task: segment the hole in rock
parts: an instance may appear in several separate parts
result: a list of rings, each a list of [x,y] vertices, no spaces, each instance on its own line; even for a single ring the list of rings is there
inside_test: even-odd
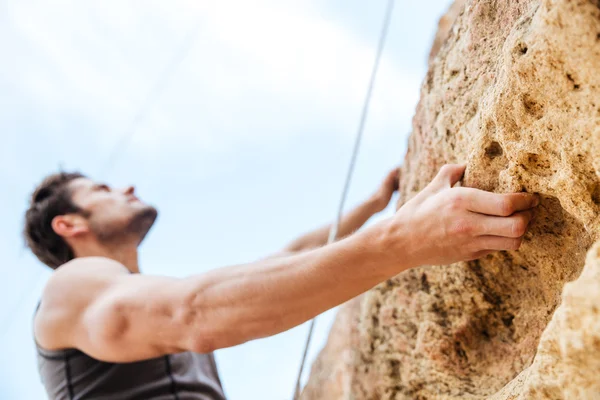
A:
[[[567,223],[564,210],[560,202],[556,197],[550,196],[542,196],[540,205],[537,210],[536,222],[532,225],[531,230],[533,234],[547,234],[559,237],[563,237]]]
[[[593,188],[591,194],[592,200],[595,204],[600,206],[600,183],[597,183]]]
[[[503,149],[499,143],[495,141],[493,141],[485,150],[485,152],[486,156],[492,159],[503,155]]]
[[[528,153],[527,157],[521,165],[524,169],[533,173],[540,176],[550,176],[555,172],[552,168],[551,162],[548,157],[542,154]]]
[[[543,105],[538,102],[532,97],[528,94],[524,94],[522,98],[523,107],[527,113],[533,116],[538,119],[542,118],[544,114],[544,109]]]

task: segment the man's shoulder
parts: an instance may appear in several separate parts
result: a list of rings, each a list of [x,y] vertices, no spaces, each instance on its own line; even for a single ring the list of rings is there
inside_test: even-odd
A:
[[[120,263],[110,259],[101,257],[87,257],[85,258],[77,258],[61,266],[51,275],[46,284],[42,294],[40,312],[43,313],[53,309],[70,308],[77,305],[79,300],[88,299],[93,296],[109,282],[120,276],[126,275],[130,272]]]
[[[85,310],[109,283],[113,279],[121,275],[128,274],[128,270],[121,264],[107,258],[95,257],[75,259],[63,265],[53,272],[45,285],[37,311],[34,318],[34,335],[37,342],[44,348],[51,349],[63,346],[59,344],[64,340],[64,336],[68,336],[69,329],[74,326]]]
[[[65,280],[76,278],[81,278],[102,276],[129,273],[127,269],[123,264],[109,258],[103,257],[82,257],[80,258],[76,258],[64,264],[56,269],[48,281],[48,284],[52,284],[59,283]]]

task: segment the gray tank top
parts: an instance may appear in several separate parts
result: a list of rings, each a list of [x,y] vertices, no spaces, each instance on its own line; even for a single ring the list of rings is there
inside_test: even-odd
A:
[[[97,360],[76,349],[50,351],[42,348],[36,344],[39,373],[50,400],[226,400],[224,395],[213,354],[200,354],[187,352],[131,363],[108,363]]]

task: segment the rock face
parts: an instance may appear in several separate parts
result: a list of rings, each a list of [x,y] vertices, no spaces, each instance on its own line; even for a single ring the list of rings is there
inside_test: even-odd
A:
[[[465,7],[466,0],[455,0],[446,13],[440,19],[438,26],[438,30],[430,51],[429,59],[429,63],[434,61],[441,48],[446,42],[453,26],[456,20]]]
[[[302,397],[308,399],[349,399],[351,395],[351,387],[355,354],[355,350],[358,346],[358,318],[360,311],[361,296],[344,304],[337,313],[336,319],[331,329],[328,342],[311,369],[311,378],[302,393]]]
[[[410,270],[363,295],[351,340],[338,330],[330,337],[329,348],[337,342],[357,343],[344,360],[319,361],[308,386],[319,376],[327,376],[328,371],[345,371],[349,389],[334,393],[305,391],[303,399],[482,399],[495,395],[495,399],[526,398],[599,398],[593,379],[599,370],[597,329],[600,317],[590,302],[578,301],[577,291],[585,289],[592,300],[600,296],[597,273],[586,273],[565,291],[564,306],[549,324],[565,284],[576,279],[583,269],[586,253],[600,237],[600,25],[600,3],[596,0],[469,0],[450,31],[440,29],[438,42],[445,42],[432,59],[413,123],[413,130],[403,168],[400,205],[424,188],[444,163],[467,163],[467,169],[462,185],[497,192],[533,192],[541,194],[540,212],[519,251],[496,253],[478,261],[442,266],[428,266]],[[588,386],[576,396],[576,382]],[[597,271],[593,253],[588,269]],[[541,334],[548,327],[538,351]]]
[[[600,380],[598,376],[600,369],[600,242],[589,252],[587,262],[583,272],[576,281],[566,284],[562,297],[562,302],[542,336],[533,364],[495,396],[491,400],[517,399],[522,400],[553,399],[564,399],[591,400],[600,399]]]

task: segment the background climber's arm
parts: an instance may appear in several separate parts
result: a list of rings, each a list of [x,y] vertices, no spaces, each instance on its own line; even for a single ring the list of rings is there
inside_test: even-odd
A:
[[[375,214],[384,210],[389,203],[394,192],[398,190],[399,174],[399,169],[395,169],[390,171],[375,193],[366,200],[342,216],[337,235],[338,240],[343,238],[355,232],[359,229]],[[312,249],[325,245],[328,239],[331,224],[329,224],[306,234],[298,238],[285,247],[280,255],[294,253]]]

